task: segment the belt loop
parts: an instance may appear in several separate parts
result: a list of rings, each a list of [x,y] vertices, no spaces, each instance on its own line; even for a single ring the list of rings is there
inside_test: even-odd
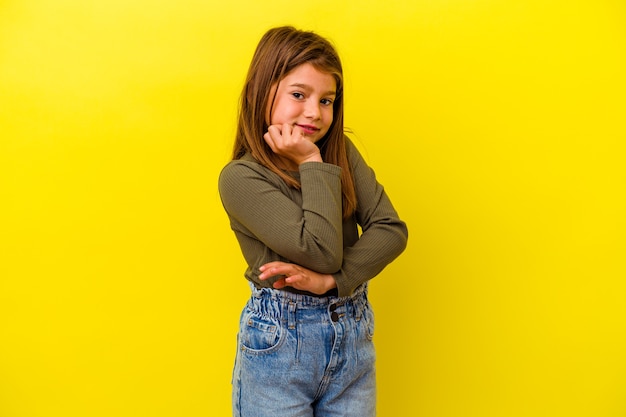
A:
[[[296,307],[297,303],[292,300],[289,300],[288,305],[288,328],[291,329],[295,329],[296,327]]]

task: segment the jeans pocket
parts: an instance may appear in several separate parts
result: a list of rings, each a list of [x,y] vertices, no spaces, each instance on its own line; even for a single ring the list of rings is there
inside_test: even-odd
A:
[[[279,321],[270,317],[261,316],[258,313],[250,312],[242,317],[242,321],[240,331],[240,344],[243,351],[256,354],[265,354],[270,353],[279,348],[282,341],[283,331]]]

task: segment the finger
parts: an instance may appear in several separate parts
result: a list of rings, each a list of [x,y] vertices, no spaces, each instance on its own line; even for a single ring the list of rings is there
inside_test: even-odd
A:
[[[300,127],[296,125],[292,125],[294,126],[290,126],[290,134],[292,138],[296,138],[300,139],[304,137],[304,132],[301,127]]]
[[[285,142],[289,143],[294,144],[304,139],[304,132],[302,128],[296,125],[283,124],[281,133],[283,138]]]
[[[275,261],[262,265],[259,269],[261,273],[258,278],[262,280],[278,275],[290,275],[290,271],[294,268],[291,264],[278,261]]]
[[[263,136],[266,142],[275,153],[276,150],[276,143],[275,136],[274,138],[275,133],[268,129],[268,133],[267,131]]]
[[[303,282],[303,277],[298,274],[292,274],[294,275],[289,275],[284,278],[285,283],[288,285],[296,287],[302,280]]]
[[[261,270],[259,271],[264,271],[270,269],[268,268],[273,268],[292,265],[292,264],[281,261],[272,261],[262,265],[259,269]]]
[[[281,138],[283,134],[283,127],[280,125],[271,125],[270,127],[269,125],[267,132],[265,133],[269,133],[270,136],[272,140],[276,141],[280,139],[282,139]]]
[[[284,278],[281,278],[274,282],[273,287],[276,289],[281,289],[287,286],[287,284]]]
[[[273,124],[268,126],[268,130],[272,129],[275,133],[282,134],[282,131],[284,124]]]
[[[268,132],[270,132],[274,134],[275,135],[282,135],[283,125],[274,124],[268,126]]]

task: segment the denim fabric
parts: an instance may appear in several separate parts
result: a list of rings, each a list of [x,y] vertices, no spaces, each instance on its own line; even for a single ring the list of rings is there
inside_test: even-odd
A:
[[[266,288],[256,289],[253,285],[250,299],[242,312],[238,337],[238,348],[233,375],[233,416],[238,417],[368,417],[375,416],[375,353],[373,344],[374,318],[367,296],[367,285],[361,285],[351,297],[315,297]]]

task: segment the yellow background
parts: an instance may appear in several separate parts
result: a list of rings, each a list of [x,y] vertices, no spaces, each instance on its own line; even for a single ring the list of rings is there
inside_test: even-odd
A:
[[[372,282],[371,296],[377,315],[379,410],[381,416],[476,417],[557,416],[617,417],[626,415],[625,189],[626,5],[622,0],[569,0],[278,1],[0,0],[0,417],[96,417],[227,416],[230,412],[230,379],[238,317],[247,293],[241,256],[222,209],[216,187],[218,171],[228,160],[233,138],[237,100],[253,49],[266,28],[289,23],[333,39],[344,61],[346,81],[346,124],[411,230],[408,250]]]

